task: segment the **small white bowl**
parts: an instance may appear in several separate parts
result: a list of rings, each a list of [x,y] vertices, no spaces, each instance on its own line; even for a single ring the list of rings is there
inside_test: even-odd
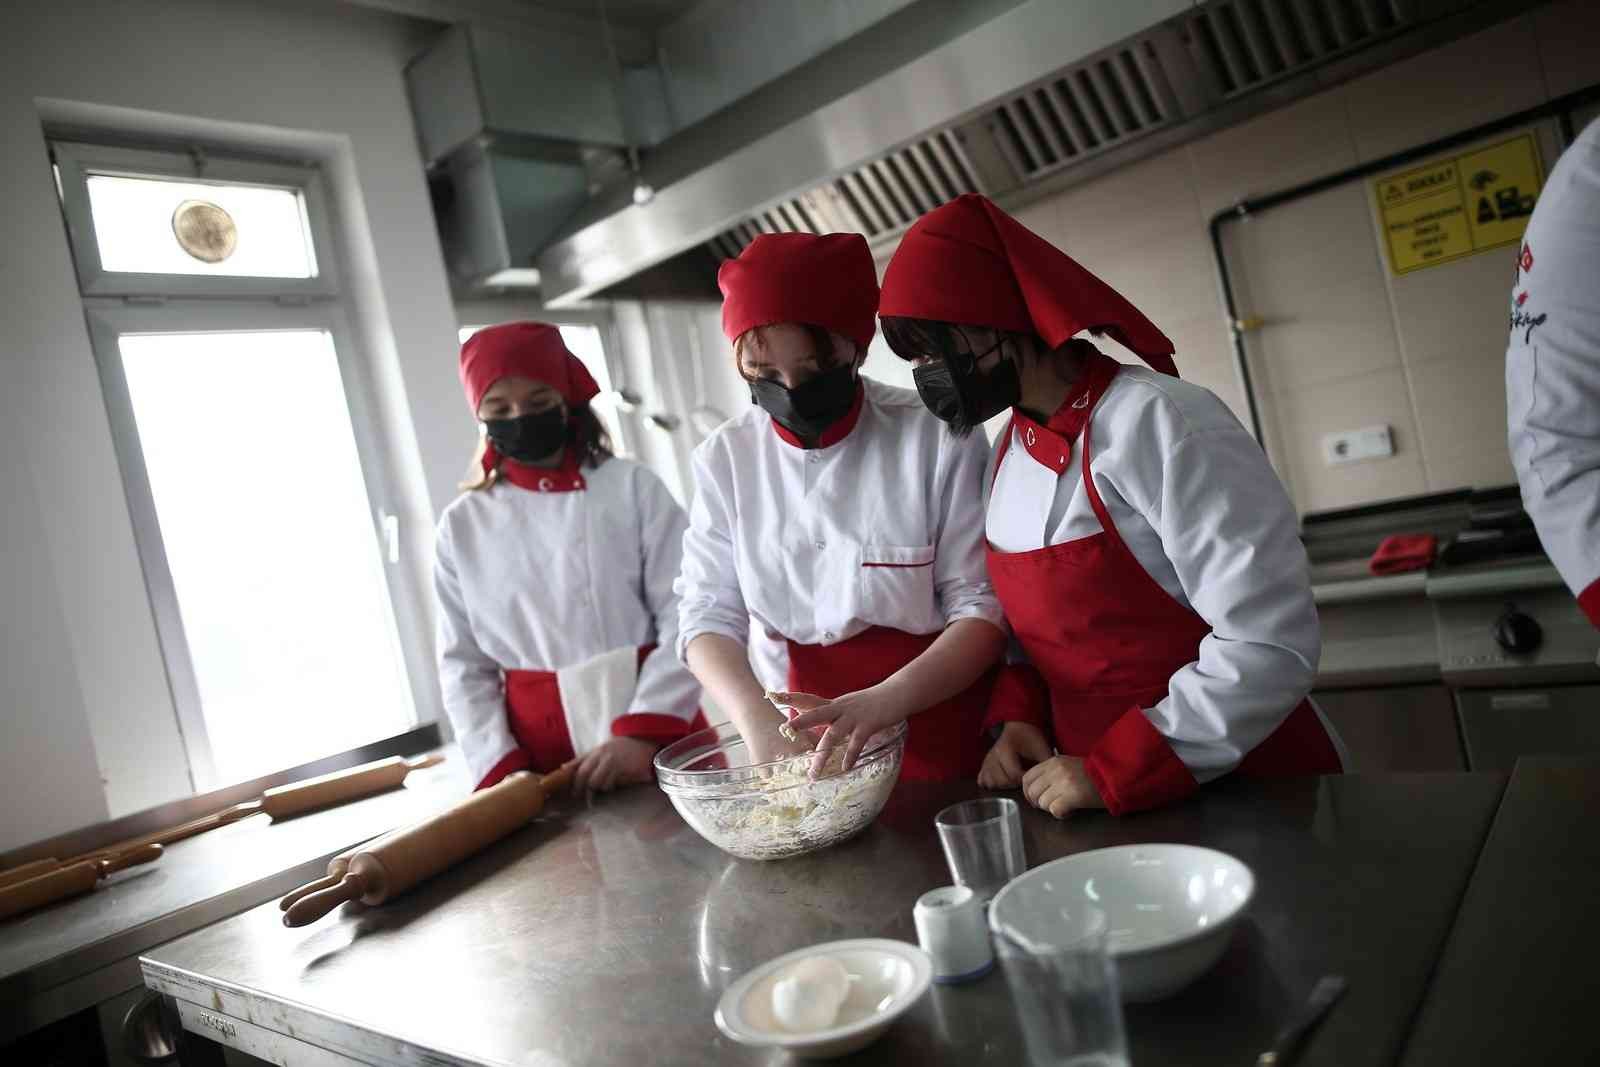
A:
[[[1049,944],[1051,923],[1058,922],[1063,909],[1089,905],[1106,913],[1110,954],[1116,963],[1122,1000],[1147,1003],[1173,995],[1215,964],[1226,948],[1234,926],[1253,896],[1256,881],[1250,869],[1236,858],[1212,849],[1176,844],[1152,844],[1114,847],[1081,853],[1043,864],[1008,883],[990,903],[990,927],[998,934],[1010,927],[1029,939]]]
[[[928,991],[932,978],[932,962],[916,945],[889,939],[852,939],[814,945],[770,960],[743,975],[723,994],[714,1016],[717,1026],[729,1039],[745,1045],[779,1048],[805,1059],[827,1059],[843,1056],[861,1049],[882,1035],[890,1025]],[[851,975],[851,989],[839,1014],[845,1023],[810,1033],[793,1033],[782,1028],[773,1016],[771,1005],[772,986],[786,969],[802,959],[826,955],[839,961]]]

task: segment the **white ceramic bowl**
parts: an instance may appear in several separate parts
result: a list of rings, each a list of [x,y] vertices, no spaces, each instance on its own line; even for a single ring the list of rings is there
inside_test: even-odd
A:
[[[1233,927],[1254,895],[1255,879],[1249,867],[1233,857],[1212,849],[1176,844],[1153,844],[1115,847],[1086,852],[1046,863],[1007,883],[990,905],[990,926],[998,935],[1009,928],[1028,940],[1049,944],[1052,926],[1066,909],[1087,905],[1103,910],[1109,924],[1109,951],[1116,963],[1122,999],[1131,1002],[1157,1001],[1175,993],[1214,965],[1227,947]]]
[[[853,939],[815,945],[772,959],[740,977],[722,996],[714,1016],[717,1026],[729,1039],[745,1045],[783,1049],[802,1059],[825,1059],[843,1056],[861,1049],[882,1035],[890,1025],[928,991],[932,978],[932,961],[919,947],[900,941],[881,939]],[[799,1034],[782,1029],[771,1012],[772,986],[793,963],[815,956],[829,956],[840,962],[851,975],[851,989],[839,1013],[843,1023],[815,1032]]]

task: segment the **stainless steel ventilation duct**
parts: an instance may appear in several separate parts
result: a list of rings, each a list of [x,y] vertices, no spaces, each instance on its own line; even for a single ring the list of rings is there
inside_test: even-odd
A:
[[[851,230],[885,248],[915,217],[960,193],[979,191],[1015,205],[1457,37],[1526,7],[1507,0],[1085,0],[896,0],[892,14],[650,149],[642,177],[656,189],[653,202],[631,204],[626,182],[595,192],[574,207],[573,186],[560,181],[560,225],[550,234],[554,210],[538,214],[537,255],[512,266],[537,266],[544,302],[557,308],[600,294],[650,295],[661,279],[707,287],[716,259],[734,255],[760,232]],[[531,245],[524,231],[498,243],[515,261]]]
[[[663,143],[644,174],[657,187],[654,201],[645,205],[596,204],[538,258],[544,299],[554,307],[581,300],[643,269],[714,238],[738,221],[777,227],[787,216],[797,228],[809,204],[800,195],[843,173],[852,175],[836,198],[824,191],[809,199],[824,211],[846,205],[869,225],[875,212],[886,231],[905,224],[884,214],[895,207],[896,171],[866,167],[891,152],[918,142],[1023,86],[1050,76],[1066,63],[1097,52],[1192,9],[1190,0],[1119,0],[1115,3],[1066,3],[1061,0],[1030,0],[1012,7],[760,137],[743,141],[694,134],[694,128]],[[742,124],[736,106],[700,124],[737,131]],[[650,165],[682,175],[669,182],[652,179]],[[840,46],[840,50],[872,41],[870,30]],[[912,5],[900,17],[917,18],[920,5]],[[784,80],[804,81],[804,68]],[[782,94],[784,79],[768,88]],[[766,212],[783,206],[769,222]]]
[[[1466,0],[1211,0],[990,102],[978,112],[897,151],[733,223],[707,245],[716,258],[736,255],[756,233],[798,216],[801,228],[821,233],[837,227],[862,232],[874,243],[888,244],[923,211],[963,192],[981,192],[1006,200],[1026,199],[1203,133],[1325,87],[1335,80],[1395,58],[1398,51],[1430,47],[1508,12],[1517,5]],[[806,224],[806,212],[794,210],[820,199],[861,205],[846,226]],[[946,146],[943,155],[963,161],[957,182],[931,181],[928,146]],[[1447,19],[1475,7],[1476,18]],[[1427,26],[1429,32],[1405,40],[1405,33]],[[941,193],[931,205],[925,192]]]

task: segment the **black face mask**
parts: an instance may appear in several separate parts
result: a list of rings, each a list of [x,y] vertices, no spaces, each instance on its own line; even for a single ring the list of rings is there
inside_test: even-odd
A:
[[[1003,338],[988,350],[977,354],[948,352],[914,368],[913,377],[919,395],[927,408],[940,419],[948,424],[957,436],[964,436],[989,419],[1018,403],[1021,395],[1019,375],[1014,359],[1003,357],[991,371],[984,373],[978,369],[978,362],[1003,345]]]
[[[513,418],[485,420],[489,440],[500,454],[513,460],[528,463],[547,458],[558,451],[567,443],[569,436],[567,419],[559,406],[545,411],[528,414]]]
[[[847,414],[854,402],[857,385],[853,366],[847,364],[820,373],[793,389],[787,388],[776,380],[760,379],[750,382],[752,401],[770,414],[774,420],[803,440],[812,441]]]

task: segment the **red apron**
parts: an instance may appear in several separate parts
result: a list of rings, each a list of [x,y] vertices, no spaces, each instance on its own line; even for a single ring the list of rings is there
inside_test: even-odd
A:
[[[1198,658],[1200,643],[1212,630],[1197,613],[1173,599],[1146,571],[1117,532],[1090,475],[1089,415],[1120,366],[1104,355],[1090,364],[1083,394],[1066,411],[1071,418],[1061,432],[1068,439],[1083,433],[1082,481],[1103,531],[1088,537],[1027,552],[1005,553],[988,546],[989,575],[1017,639],[1049,688],[1055,748],[1061,753],[1085,758],[1086,769],[1110,811],[1116,814],[1158,806],[1180,798],[1198,788],[1195,778],[1142,712],[1167,697],[1171,676]],[[1236,770],[1252,777],[1336,773],[1342,769],[1335,749],[1310,702],[1302,701],[1266,740],[1249,752]],[[1007,428],[995,467],[996,474],[1009,449],[1014,423]]]
[[[527,755],[531,769],[543,773],[555,770],[575,756],[560,695],[556,671],[508,670],[504,672],[505,700],[509,727],[515,741]],[[612,733],[617,736],[632,736],[662,744],[670,743],[705,725],[702,713],[691,724],[673,715],[640,713],[625,716],[613,723]],[[656,646],[652,644],[639,648],[638,661],[640,666]]]
[[[832,699],[879,683],[916,658],[935,641],[939,634],[916,635],[886,627],[872,627],[853,637],[832,645],[806,645],[788,641],[789,664],[788,689]],[[983,733],[994,673],[993,669],[957,696],[917,713],[908,720],[909,730],[901,774],[902,781],[940,781],[976,778],[987,748]]]

